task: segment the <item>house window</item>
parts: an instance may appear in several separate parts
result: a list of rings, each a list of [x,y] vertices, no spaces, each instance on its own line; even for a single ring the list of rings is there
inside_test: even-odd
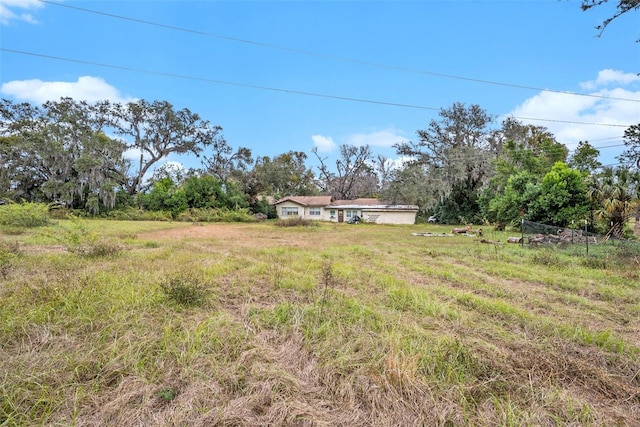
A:
[[[281,211],[282,216],[298,216],[298,208],[296,207],[283,207],[282,206]]]
[[[354,210],[348,209],[346,211],[346,217],[349,218],[353,217],[354,216],[358,216],[358,210]]]
[[[310,217],[311,216],[320,216],[321,214],[321,209],[318,207],[311,207],[309,210]]]

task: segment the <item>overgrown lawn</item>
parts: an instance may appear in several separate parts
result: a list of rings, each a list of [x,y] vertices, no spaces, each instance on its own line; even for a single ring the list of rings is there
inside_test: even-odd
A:
[[[536,249],[481,243],[474,237],[417,237],[411,232],[447,232],[444,226],[333,225],[278,227],[272,223],[207,225],[164,222],[60,221],[36,228],[0,234],[0,425],[294,425],[635,425],[640,418],[640,279],[637,264],[612,257],[600,263],[556,249]],[[489,239],[505,241],[507,234],[492,232]]]

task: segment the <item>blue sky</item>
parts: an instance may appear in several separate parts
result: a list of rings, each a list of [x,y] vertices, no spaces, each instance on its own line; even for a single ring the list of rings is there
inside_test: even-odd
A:
[[[582,13],[577,0],[497,1],[90,1],[41,2],[37,0],[0,0],[0,93],[8,99],[38,103],[68,95],[76,99],[126,101],[136,99],[167,100],[177,108],[188,108],[222,129],[231,147],[250,147],[255,155],[273,156],[292,150],[308,152],[310,165],[314,164],[311,149],[316,145],[324,157],[335,158],[339,144],[371,144],[374,153],[396,158],[393,143],[415,139],[415,132],[455,102],[478,105],[496,116],[496,127],[507,116],[536,119],[522,122],[545,126],[572,150],[581,139],[601,148],[601,160],[609,165],[620,152],[625,126],[640,123],[640,42],[640,13],[630,13],[613,22],[599,38],[595,27],[614,12],[614,3]],[[199,168],[198,161],[185,157],[168,159]],[[84,63],[46,58],[41,55],[80,61]],[[572,92],[594,96],[577,96],[559,92]]]

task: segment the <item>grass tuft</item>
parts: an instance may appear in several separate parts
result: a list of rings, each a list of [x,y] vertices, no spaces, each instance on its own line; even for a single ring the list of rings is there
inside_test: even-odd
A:
[[[177,274],[164,280],[160,285],[160,287],[167,300],[184,307],[201,307],[206,303],[209,292],[204,284],[196,277],[186,274]]]

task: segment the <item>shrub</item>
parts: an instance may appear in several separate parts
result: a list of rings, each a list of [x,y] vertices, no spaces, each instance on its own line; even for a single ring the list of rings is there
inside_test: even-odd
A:
[[[246,209],[232,209],[234,210],[223,208],[219,209],[215,208],[193,208],[181,213],[177,216],[176,220],[184,222],[255,222],[256,218]]]
[[[128,208],[110,211],[108,215],[108,219],[121,220],[146,221],[171,221],[172,217],[170,212],[158,211],[149,211],[132,207],[126,207]]]
[[[203,305],[206,301],[208,292],[205,286],[196,278],[192,276],[179,274],[168,278],[160,284],[160,286],[166,298],[181,306],[190,307],[198,307]]]
[[[287,227],[304,226],[309,227],[314,226],[318,226],[320,225],[319,221],[315,220],[306,219],[301,217],[293,217],[295,218],[279,219],[275,222],[275,226],[283,227]]]
[[[59,225],[53,232],[48,235],[66,246],[67,251],[82,257],[93,258],[114,256],[121,252],[122,248],[118,244],[105,239],[96,232],[90,232],[85,226],[83,222],[78,219],[73,219],[67,226]]]
[[[48,225],[50,223],[49,210],[49,206],[41,203],[13,203],[12,202],[0,206],[0,224],[1,226],[30,228]]]

